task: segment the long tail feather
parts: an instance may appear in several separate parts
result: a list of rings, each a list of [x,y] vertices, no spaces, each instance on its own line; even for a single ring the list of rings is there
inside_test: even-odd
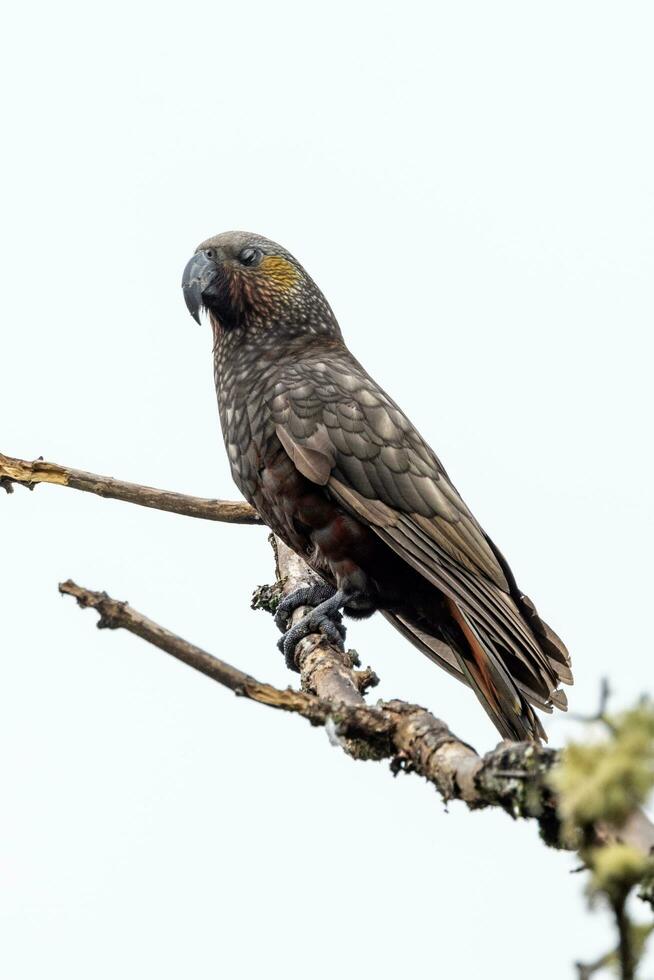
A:
[[[469,682],[487,713],[501,734],[508,739],[537,741],[546,737],[543,727],[529,704],[519,691],[493,648],[492,643],[459,608],[453,601],[448,599],[447,604],[453,618],[465,638],[465,644],[454,643],[453,649]]]

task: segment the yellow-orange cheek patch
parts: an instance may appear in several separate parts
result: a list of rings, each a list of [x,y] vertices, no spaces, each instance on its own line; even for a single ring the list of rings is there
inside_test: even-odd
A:
[[[291,288],[296,283],[299,278],[299,273],[293,264],[284,258],[279,256],[265,256],[262,261],[259,268],[274,284],[278,288],[285,291]]]

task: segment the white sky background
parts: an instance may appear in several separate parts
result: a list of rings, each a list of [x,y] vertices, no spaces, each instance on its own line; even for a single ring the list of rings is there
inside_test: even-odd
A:
[[[652,484],[651,389],[654,239],[652,6],[645,3],[320,3],[73,4],[40,1],[5,13],[1,55],[3,120],[0,450],[200,495],[234,496],[221,440],[213,388],[209,329],[194,326],[178,288],[183,267],[199,241],[229,227],[262,232],[289,247],[323,286],[351,347],[422,431],[544,615],[567,641],[575,662],[574,710],[593,710],[601,675],[610,675],[622,704],[651,686]],[[543,978],[571,976],[574,958],[592,958],[612,943],[609,919],[586,914],[574,857],[545,850],[533,825],[514,825],[501,813],[470,814],[455,803],[446,814],[434,791],[416,778],[391,779],[385,764],[353,763],[303,722],[242,701],[132,636],[95,630],[95,618],[56,594],[65,577],[107,591],[264,680],[288,684],[272,621],[248,609],[251,589],[273,576],[265,530],[207,524],[49,487],[0,499],[2,638],[0,693],[0,904],[3,974],[15,980],[105,978],[329,977],[345,975]],[[379,693],[426,704],[481,750],[493,747],[495,734],[472,694],[447,678],[378,619],[350,627],[350,642],[383,678]],[[547,725],[555,745],[576,729],[559,719]]]

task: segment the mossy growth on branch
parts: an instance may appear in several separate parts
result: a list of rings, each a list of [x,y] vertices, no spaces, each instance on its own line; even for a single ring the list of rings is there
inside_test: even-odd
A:
[[[618,842],[599,847],[586,849],[584,855],[591,871],[591,878],[587,887],[587,892],[591,898],[604,895],[613,903],[624,899],[634,886],[640,883],[651,870],[652,862],[649,857],[631,846]]]
[[[558,811],[566,833],[582,834],[585,841],[587,831],[602,821],[618,829],[636,808],[644,804],[654,786],[654,703],[643,699],[636,707],[619,715],[604,718],[608,734],[601,740],[583,743],[571,743],[563,750],[560,763],[550,774],[550,783],[559,798]]]
[[[602,715],[596,720],[604,722],[605,734],[594,741],[570,743],[563,751],[559,763],[548,775],[549,784],[556,796],[562,836],[568,845],[577,847],[590,874],[587,893],[591,901],[604,900],[613,911],[618,929],[619,946],[600,960],[592,971],[603,965],[614,968],[622,977],[633,977],[654,924],[635,924],[627,916],[626,903],[635,886],[640,886],[640,896],[651,903],[654,892],[654,857],[620,839],[620,830],[639,807],[645,804],[654,786],[654,705],[650,699],[642,699],[634,708],[614,716]]]

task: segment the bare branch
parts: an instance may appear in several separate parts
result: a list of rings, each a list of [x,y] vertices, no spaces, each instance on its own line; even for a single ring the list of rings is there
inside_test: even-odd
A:
[[[611,690],[608,678],[602,677],[600,684],[600,694],[598,708],[593,714],[587,715],[576,713],[570,713],[570,719],[588,724],[598,722],[602,722],[610,731],[614,731],[614,726],[608,714],[608,705],[613,692]]]
[[[298,713],[314,724],[324,725],[334,713],[334,706],[311,694],[290,689],[281,690],[262,682],[190,643],[151,620],[124,602],[113,599],[104,592],[91,591],[68,580],[59,585],[60,592],[74,597],[82,608],[93,608],[99,615],[98,628],[118,629],[123,628],[137,635],[241,696],[280,709]],[[346,731],[373,739],[387,736],[389,724],[380,712],[365,706],[360,710],[356,706],[344,705],[339,710],[339,721]]]
[[[227,501],[195,497],[123,481],[63,466],[40,459],[30,462],[0,454],[0,485],[8,492],[12,492],[14,482],[33,489],[36,484],[47,483],[71,488],[105,497],[124,501],[151,508],[197,518],[235,524],[263,524],[254,509],[244,501]]]
[[[304,691],[280,690],[258,680],[180,638],[122,602],[118,602],[103,592],[93,592],[70,581],[60,584],[60,592],[73,596],[81,606],[95,609],[100,616],[98,627],[127,629],[238,694],[267,705],[300,714],[313,724],[329,726],[332,736],[347,752],[360,758],[392,758],[393,771],[416,772],[434,784],[445,799],[463,799],[470,807],[501,806],[514,816],[536,817],[545,833],[556,820],[553,801],[541,778],[555,761],[558,753],[529,743],[505,744],[482,758],[449,730],[448,726],[421,707],[396,701],[367,706],[359,689],[358,674],[349,655],[331,647],[319,636],[305,637],[298,655]],[[285,559],[277,555],[283,568]]]

